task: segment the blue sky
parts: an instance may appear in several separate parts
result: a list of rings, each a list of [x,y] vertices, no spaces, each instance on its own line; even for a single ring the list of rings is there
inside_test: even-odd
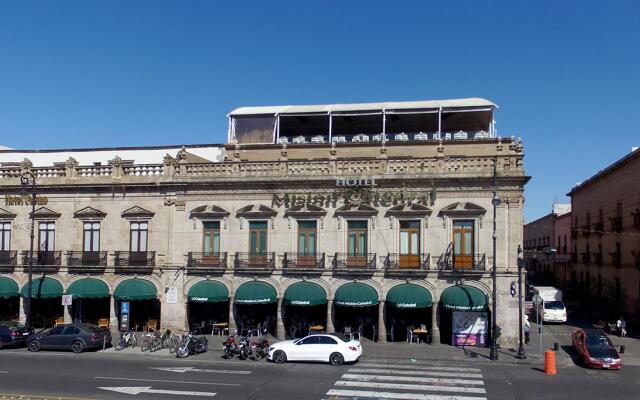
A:
[[[379,101],[481,97],[491,99],[501,107],[496,117],[499,135],[524,137],[527,173],[533,177],[526,190],[526,217],[529,221],[548,212],[556,194],[562,199],[571,187],[629,152],[632,146],[640,146],[640,132],[637,121],[640,114],[640,2],[566,1],[464,1],[448,2],[386,1],[260,2],[174,1],[6,1],[0,2],[0,145],[18,148],[89,147],[223,142],[226,138],[226,113],[237,106]]]

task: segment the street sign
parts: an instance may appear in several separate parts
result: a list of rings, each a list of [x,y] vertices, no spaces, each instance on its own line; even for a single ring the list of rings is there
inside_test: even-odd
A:
[[[148,393],[161,394],[175,395],[180,396],[191,396],[214,397],[218,393],[210,392],[188,391],[164,390],[157,389],[153,389],[150,387],[146,386],[144,387],[98,387],[98,389],[106,390],[124,394],[135,395]]]
[[[71,306],[72,304],[72,295],[62,295],[62,305],[65,306]]]
[[[543,300],[540,295],[536,295],[538,294],[534,295],[532,300],[534,305],[538,306],[543,303]]]
[[[129,323],[130,303],[128,302],[121,302],[120,305],[121,310],[120,321],[120,330],[124,331],[128,331],[129,329]]]
[[[177,304],[178,300],[177,299],[178,292],[176,287],[168,287],[166,293],[166,303],[169,304]]]

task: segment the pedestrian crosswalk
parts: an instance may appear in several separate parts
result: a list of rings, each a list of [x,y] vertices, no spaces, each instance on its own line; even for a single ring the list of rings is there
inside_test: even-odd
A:
[[[486,399],[486,392],[482,372],[479,368],[463,367],[448,365],[415,364],[411,363],[390,363],[366,361],[353,365],[346,371],[326,394],[325,399],[336,400],[359,399],[357,400],[374,399],[409,400],[477,400]]]

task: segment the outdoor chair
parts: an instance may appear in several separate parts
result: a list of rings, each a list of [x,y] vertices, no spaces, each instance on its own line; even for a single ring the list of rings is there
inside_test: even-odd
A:
[[[289,330],[289,334],[291,339],[295,339],[296,338],[297,328],[296,326],[291,326]]]
[[[109,327],[109,319],[105,318],[100,318],[98,322],[97,326],[104,329],[108,329]]]
[[[64,317],[60,317],[56,318],[53,325],[56,327],[64,324]]]
[[[143,328],[145,332],[149,332],[152,328],[154,331],[157,330],[158,321],[155,319],[151,319],[153,320],[148,320],[145,324]]]
[[[350,340],[353,340],[354,338],[354,336],[351,330],[351,327],[349,326],[345,326],[344,329],[344,334],[347,338],[348,336]]]
[[[415,343],[419,344],[420,340],[418,335],[414,335],[412,329],[408,327],[407,330],[407,342],[409,343],[413,343],[415,340]]]
[[[357,335],[357,339],[360,340],[361,340],[363,328],[363,324],[360,324],[356,332],[353,332],[353,337],[355,340],[355,335]]]

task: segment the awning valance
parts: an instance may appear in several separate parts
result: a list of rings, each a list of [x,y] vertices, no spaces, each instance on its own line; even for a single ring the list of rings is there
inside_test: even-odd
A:
[[[442,294],[440,298],[440,302],[445,309],[464,311],[476,311],[485,310],[487,307],[487,299],[485,294],[481,290],[471,286],[463,285],[458,285],[447,288]]]
[[[32,298],[50,298],[61,297],[64,291],[61,283],[54,279],[46,277],[42,278],[37,278],[32,280]],[[28,297],[28,283],[23,286],[21,293],[22,297]]]
[[[413,309],[426,308],[432,306],[432,297],[429,291],[422,287],[414,284],[402,284],[392,288],[388,293],[386,298],[387,304],[397,308],[406,309]]]
[[[312,306],[326,304],[327,302],[327,296],[325,290],[320,286],[314,283],[308,282],[298,282],[288,287],[284,294],[283,299],[286,305],[307,306]]]
[[[71,284],[67,290],[67,294],[73,296],[73,298],[102,298],[109,297],[109,289],[107,285],[102,281],[98,279],[92,278],[85,278],[76,281]]]
[[[0,277],[0,298],[7,298],[19,295],[19,288],[17,283],[11,279],[3,277]]]
[[[147,280],[141,279],[130,279],[122,282],[117,286],[113,295],[115,300],[123,301],[144,300],[157,299],[157,293],[155,285]]]
[[[188,300],[195,302],[223,302],[228,300],[229,296],[229,291],[225,285],[216,281],[201,281],[191,287],[188,293]]]
[[[335,295],[335,304],[340,306],[359,307],[378,305],[378,296],[374,288],[368,285],[361,283],[349,283],[338,288]]]
[[[235,294],[235,303],[240,304],[265,304],[277,302],[277,293],[274,287],[264,282],[254,281],[245,283],[239,286]]]

